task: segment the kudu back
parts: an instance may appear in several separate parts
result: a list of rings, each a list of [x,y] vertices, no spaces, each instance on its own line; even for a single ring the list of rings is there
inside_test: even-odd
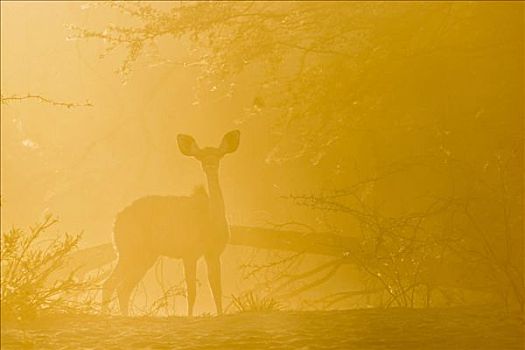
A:
[[[200,148],[192,136],[180,134],[177,138],[179,149],[185,155],[199,160],[207,178],[208,194],[203,189],[197,190],[189,197],[164,196],[149,196],[138,199],[118,214],[115,221],[113,233],[114,244],[118,254],[118,261],[110,276],[104,284],[102,306],[105,311],[116,289],[121,313],[127,316],[129,309],[129,299],[133,289],[160,256],[183,259],[187,292],[188,316],[192,316],[196,293],[196,267],[198,258],[204,256],[207,264],[209,281],[218,314],[222,313],[221,267],[220,257],[229,239],[229,228],[225,214],[224,202],[219,182],[219,164],[223,156],[237,150],[240,138],[240,132],[235,130],[225,134],[219,147]]]

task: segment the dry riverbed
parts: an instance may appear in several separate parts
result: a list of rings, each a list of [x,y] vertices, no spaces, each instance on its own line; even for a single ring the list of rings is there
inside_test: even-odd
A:
[[[42,320],[37,323],[22,325],[2,324],[1,349],[207,349],[397,349],[401,350],[418,349],[491,349],[498,350],[523,349],[523,318],[517,314],[508,314],[487,309],[459,309],[369,309],[365,310],[245,313],[215,317],[198,317],[191,319],[179,317],[168,318],[81,316],[68,316],[57,319]]]

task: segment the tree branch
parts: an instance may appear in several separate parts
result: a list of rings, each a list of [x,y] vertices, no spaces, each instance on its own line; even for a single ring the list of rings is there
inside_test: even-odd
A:
[[[28,100],[36,100],[43,103],[47,103],[56,106],[60,106],[68,108],[77,107],[93,107],[93,104],[88,101],[84,103],[79,103],[58,101],[47,98],[40,95],[28,94],[22,96],[14,95],[7,97],[2,95],[0,98],[0,104],[8,104],[12,102],[18,102]]]

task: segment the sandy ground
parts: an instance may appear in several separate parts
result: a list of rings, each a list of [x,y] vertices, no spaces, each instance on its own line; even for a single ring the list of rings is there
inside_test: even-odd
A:
[[[257,313],[244,313],[218,317],[174,318],[137,318],[89,316],[73,316],[47,320],[26,326],[2,325],[1,349],[229,349],[436,349],[492,349],[496,350],[523,349],[523,319],[516,314],[510,315],[485,309],[429,309],[425,310],[391,309],[385,310],[370,309],[366,310]]]

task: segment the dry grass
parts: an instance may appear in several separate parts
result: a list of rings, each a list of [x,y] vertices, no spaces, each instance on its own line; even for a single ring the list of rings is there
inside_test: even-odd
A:
[[[251,291],[245,293],[238,296],[232,296],[232,304],[237,312],[264,312],[277,311],[282,309],[282,305],[276,300],[270,297],[266,296],[260,296]]]

